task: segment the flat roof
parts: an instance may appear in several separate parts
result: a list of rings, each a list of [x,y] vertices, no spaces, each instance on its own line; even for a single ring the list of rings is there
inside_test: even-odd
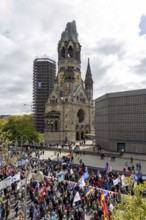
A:
[[[55,61],[50,58],[46,56],[42,57],[36,57],[34,60],[34,62],[38,62],[49,61],[47,62],[52,63],[56,64],[56,61]]]
[[[146,95],[146,89],[139,89],[141,90],[136,90],[124,91],[120,92],[108,93],[100,97],[95,99],[95,103],[97,101],[100,101],[107,98],[121,97],[130,96],[145,95]]]

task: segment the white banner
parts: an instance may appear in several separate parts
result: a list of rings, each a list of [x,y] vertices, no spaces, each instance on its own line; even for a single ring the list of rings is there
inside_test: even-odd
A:
[[[11,183],[13,183],[20,180],[20,172],[18,172],[15,176],[11,177]]]
[[[9,186],[11,186],[11,176],[7,178],[1,182],[0,183],[0,190],[5,188]]]
[[[0,182],[0,190],[5,188],[11,186],[11,184],[15,182],[20,180],[20,172],[18,173],[14,176],[12,177],[10,176],[4,180]]]

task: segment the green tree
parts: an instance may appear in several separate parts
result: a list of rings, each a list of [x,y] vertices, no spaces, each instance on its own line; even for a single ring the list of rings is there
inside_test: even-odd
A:
[[[3,119],[0,119],[0,144],[5,143],[9,143],[9,138],[11,134],[10,135],[10,131],[4,131],[4,129],[7,123],[7,120]]]
[[[10,133],[9,138],[12,141],[16,141],[20,143],[20,142],[24,144],[25,142],[29,142],[30,143],[35,142],[37,143],[43,141],[43,136],[34,129],[33,124],[33,116],[31,115],[22,115],[24,116],[18,115],[14,115],[16,116],[10,116],[6,121],[2,130],[2,132]]]
[[[112,216],[112,220],[146,220],[146,195],[144,198],[143,193],[145,190],[146,192],[146,182],[143,183],[145,184],[140,184],[134,187],[134,196],[126,195],[122,196],[122,202],[114,207],[114,211]],[[130,181],[131,183],[131,180]]]
[[[3,131],[4,128],[7,122],[7,120],[0,118],[0,132]]]

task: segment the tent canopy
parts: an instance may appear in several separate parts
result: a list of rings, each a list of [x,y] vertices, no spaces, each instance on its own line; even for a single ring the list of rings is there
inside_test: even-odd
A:
[[[95,139],[96,138],[95,134],[85,134],[85,136],[91,139]]]

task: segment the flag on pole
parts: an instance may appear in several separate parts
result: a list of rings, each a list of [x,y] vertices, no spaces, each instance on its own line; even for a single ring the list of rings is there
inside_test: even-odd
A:
[[[92,188],[87,191],[85,196],[88,197],[90,193],[92,193],[94,190]]]
[[[82,177],[85,181],[88,177],[88,171],[86,171],[82,176]]]
[[[40,187],[38,191],[39,195],[43,194],[44,195],[48,194],[47,193],[46,187],[41,187],[41,189]]]
[[[140,174],[139,173],[135,173],[134,178],[134,182],[137,182],[139,180],[140,176]]]
[[[105,190],[103,190],[104,195],[105,199],[108,195],[108,192]]]
[[[70,174],[73,174],[73,169],[71,167],[70,172]]]
[[[79,186],[82,187],[84,187],[86,185],[84,179],[81,178]]]
[[[81,198],[79,192],[77,192],[74,197],[73,203],[74,203],[81,200]]]
[[[39,214],[36,208],[34,206],[33,213],[33,220],[35,220]]]
[[[74,185],[75,184],[71,183],[69,185],[70,190],[72,191],[74,187]]]
[[[104,193],[102,193],[100,199],[100,204],[102,208],[104,214],[103,219],[103,220],[107,220],[108,212],[107,206],[106,206]]]
[[[60,182],[64,180],[64,174],[62,174],[64,173],[60,174],[57,176],[58,182]]]

